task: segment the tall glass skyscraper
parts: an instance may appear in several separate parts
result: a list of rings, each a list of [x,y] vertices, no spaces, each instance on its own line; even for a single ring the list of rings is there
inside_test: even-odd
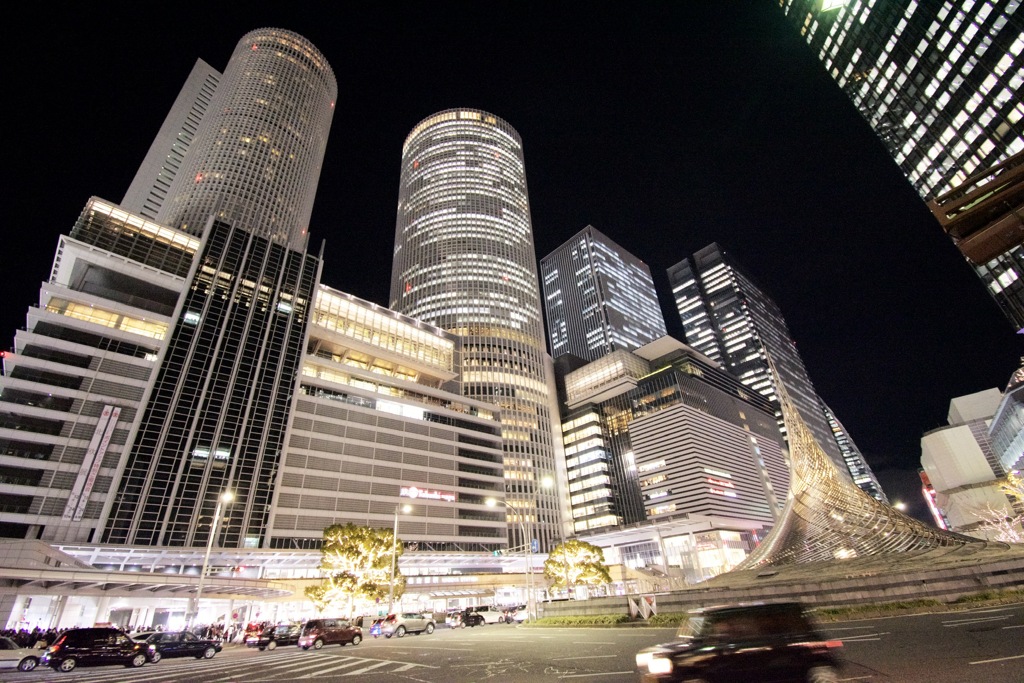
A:
[[[979,196],[966,198],[974,204],[993,190],[978,187],[993,168],[1024,150],[1024,24],[1017,0],[992,0],[971,2],[900,0],[780,0],[780,5],[827,70],[869,123],[920,196],[927,201],[945,196],[957,188],[979,189]],[[1018,330],[1024,329],[1024,254],[1019,216],[1008,229],[1000,231],[999,248],[972,254],[962,248],[997,303]]]
[[[124,208],[163,224],[200,236],[212,215],[226,224],[237,226],[290,248],[304,250],[308,239],[308,227],[337,97],[337,83],[332,69],[318,49],[300,35],[279,28],[264,28],[245,34],[238,44],[222,76],[199,61],[173,106],[125,198]]]
[[[552,366],[546,351],[522,143],[519,134],[505,121],[489,113],[472,109],[454,109],[440,112],[416,124],[404,143],[389,308],[464,337],[460,374],[465,396],[498,404],[501,408],[506,501],[517,513],[508,515],[510,546],[522,546],[524,529],[543,548],[560,539],[559,484],[551,417],[558,414]]]
[[[785,431],[781,418],[777,383],[781,382],[786,388],[794,404],[814,436],[844,478],[851,481],[854,469],[860,478],[870,470],[848,435],[842,432],[849,446],[842,450],[825,413],[824,404],[816,393],[781,312],[777,305],[725,251],[714,243],[668,269],[669,279],[688,343],[694,348],[722,365],[742,382],[771,400],[779,412],[780,428]],[[777,378],[769,368],[769,357],[777,369]],[[859,462],[852,467],[848,460],[859,456]],[[872,488],[878,485],[872,476],[867,480]]]
[[[216,539],[218,546],[256,548],[266,544],[272,492],[280,469],[289,412],[321,260],[306,253],[307,230],[337,93],[335,75],[321,53],[307,39],[284,29],[266,28],[243,35],[221,77],[200,61],[192,71],[126,196],[126,203],[162,223],[203,238],[173,312],[171,328],[115,495],[108,497],[103,543],[142,545],[200,546],[209,542],[210,522],[222,491],[235,495]]]
[[[551,355],[557,357],[567,352],[592,362],[614,350],[632,350],[666,335],[666,329],[650,270],[647,265],[592,226],[589,225],[541,260],[540,264]]]

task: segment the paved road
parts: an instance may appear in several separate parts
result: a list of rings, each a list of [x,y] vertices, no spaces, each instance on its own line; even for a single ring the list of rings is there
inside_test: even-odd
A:
[[[303,651],[291,646],[263,652],[230,645],[212,661],[170,660],[132,670],[119,667],[81,668],[67,675],[43,669],[28,673],[0,672],[1,683],[180,683],[262,683],[309,680],[340,683],[354,680],[438,683],[495,681],[502,683],[565,682],[623,683],[635,681],[634,654],[641,648],[673,638],[674,630],[647,628],[588,629],[578,628],[553,629],[520,628],[498,624],[462,630],[439,629],[432,635],[369,639],[355,647],[326,646],[322,651]],[[825,626],[826,634],[844,640],[843,681],[869,683],[1021,683],[1024,679],[1024,604],[962,612],[866,620]]]

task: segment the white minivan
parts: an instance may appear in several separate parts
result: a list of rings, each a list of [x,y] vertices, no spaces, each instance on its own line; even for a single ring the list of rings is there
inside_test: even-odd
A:
[[[485,623],[488,624],[504,623],[504,610],[505,609],[489,605],[482,605],[474,608],[473,611],[479,614],[483,617]]]

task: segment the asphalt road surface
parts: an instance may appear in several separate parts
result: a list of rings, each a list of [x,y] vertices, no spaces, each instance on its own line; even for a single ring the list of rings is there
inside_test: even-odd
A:
[[[232,644],[210,661],[169,659],[134,670],[120,667],[82,667],[67,675],[41,668],[29,673],[1,671],[0,683],[44,682],[83,683],[255,683],[310,680],[336,682],[357,680],[432,683],[492,681],[503,683],[564,682],[624,683],[636,681],[634,654],[641,648],[671,639],[675,629],[645,628],[528,628],[496,624],[482,627],[452,630],[442,627],[430,635],[408,635],[403,638],[368,638],[357,646],[327,646],[319,651],[304,651],[290,646],[262,652]],[[841,680],[869,683],[1024,683],[1024,604],[968,611],[864,620],[824,625],[823,632],[844,641]]]

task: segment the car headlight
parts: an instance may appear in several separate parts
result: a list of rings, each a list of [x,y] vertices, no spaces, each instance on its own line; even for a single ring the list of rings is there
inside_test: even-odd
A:
[[[652,652],[641,652],[636,654],[636,664],[637,668],[642,669],[647,669],[648,664],[652,657]]]
[[[647,665],[648,671],[653,674],[664,674],[671,673],[673,669],[673,664],[670,658],[664,657],[654,657],[652,656]]]

